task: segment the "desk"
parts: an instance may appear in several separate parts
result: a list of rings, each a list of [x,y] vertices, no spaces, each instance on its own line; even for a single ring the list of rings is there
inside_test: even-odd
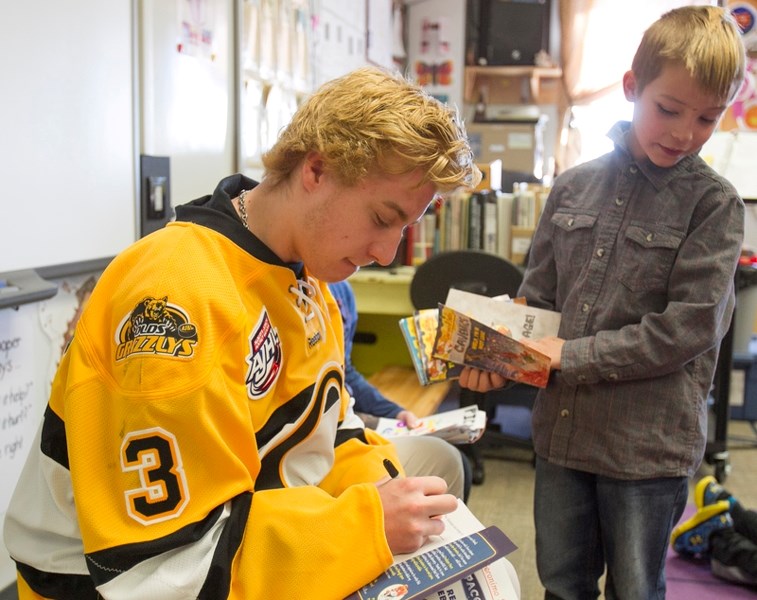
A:
[[[358,316],[357,330],[353,345],[352,360],[356,368],[367,377],[387,366],[412,366],[410,355],[399,327],[398,320],[413,314],[414,308],[411,301],[409,290],[414,271],[413,267],[402,266],[390,269],[362,269],[348,279],[355,294]]]

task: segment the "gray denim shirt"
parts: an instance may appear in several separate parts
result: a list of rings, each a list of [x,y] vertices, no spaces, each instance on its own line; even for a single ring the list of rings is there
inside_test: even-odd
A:
[[[717,174],[698,156],[687,157],[671,168],[660,168],[647,161],[638,164],[631,156],[626,140],[630,124],[621,121],[608,133],[616,147],[611,153],[565,172],[555,181],[533,240],[527,272],[519,292],[533,305],[562,312],[560,336],[567,340],[561,354],[562,370],[553,372],[548,387],[540,392],[534,407],[533,434],[536,452],[553,463],[614,478],[629,479],[693,475],[703,458],[707,437],[707,397],[712,383],[720,342],[729,326],[735,302],[734,275],[743,240],[744,205],[732,185]]]

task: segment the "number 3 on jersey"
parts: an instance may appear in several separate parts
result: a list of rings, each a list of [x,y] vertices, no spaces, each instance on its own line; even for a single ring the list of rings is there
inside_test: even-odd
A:
[[[138,472],[141,487],[125,491],[127,511],[132,518],[145,525],[153,524],[178,517],[188,503],[189,493],[178,445],[175,437],[160,427],[128,433],[121,446],[121,467],[124,472]]]

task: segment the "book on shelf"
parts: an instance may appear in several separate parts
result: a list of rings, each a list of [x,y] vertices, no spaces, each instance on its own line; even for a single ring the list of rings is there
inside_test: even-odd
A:
[[[538,184],[516,184],[513,192],[496,189],[462,189],[447,195],[443,201],[434,204],[419,222],[408,228],[405,237],[408,250],[403,257],[405,264],[417,266],[436,252],[469,249],[482,250],[498,254],[520,264],[530,244],[531,238],[541,213],[549,188]]]
[[[510,380],[543,388],[547,386],[550,370],[550,358],[544,354],[532,349],[508,335],[445,305],[439,305],[439,325],[433,353],[435,357],[458,364],[496,373]]]
[[[517,547],[497,526],[485,527],[462,501],[458,499],[458,508],[451,513],[440,517],[445,522],[445,530],[440,536],[434,536],[417,552],[395,556],[394,562],[384,573],[349,596],[344,600],[437,600],[444,598],[462,600],[517,600],[520,596],[520,585],[514,569],[506,556]]]
[[[483,433],[486,426],[486,413],[474,405],[436,413],[422,418],[417,426],[411,429],[398,419],[383,417],[378,418],[374,428],[378,433],[387,438],[428,435],[441,438],[453,444],[468,444],[473,443],[479,439]]]

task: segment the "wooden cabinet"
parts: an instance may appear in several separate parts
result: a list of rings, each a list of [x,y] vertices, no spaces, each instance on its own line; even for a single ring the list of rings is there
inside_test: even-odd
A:
[[[480,91],[485,90],[485,100],[490,104],[561,104],[564,100],[562,77],[562,69],[558,67],[514,66],[466,66],[464,72],[465,81],[464,98],[467,103],[477,103]]]
[[[562,153],[560,144],[563,130],[567,123],[570,105],[563,81],[563,73],[561,67],[515,66],[466,66],[464,70],[464,101],[468,104],[475,105],[482,96],[487,105],[537,105],[541,107],[550,106],[550,119],[551,123],[545,131],[545,157],[552,157],[559,168]]]

